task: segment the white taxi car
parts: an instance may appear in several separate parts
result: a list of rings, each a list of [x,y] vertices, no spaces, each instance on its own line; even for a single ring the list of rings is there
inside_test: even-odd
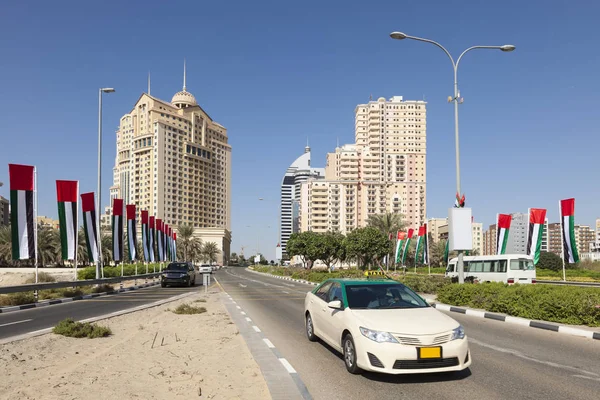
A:
[[[467,337],[463,328],[457,321],[432,307],[411,289],[396,281],[385,279],[329,279],[305,295],[305,326],[308,339],[314,342],[319,338],[344,355],[346,369],[355,375],[363,370],[392,374],[407,374],[460,371],[471,366],[471,357]]]

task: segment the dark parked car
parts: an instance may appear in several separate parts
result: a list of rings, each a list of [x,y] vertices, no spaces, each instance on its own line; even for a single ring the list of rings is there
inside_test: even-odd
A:
[[[194,286],[196,282],[196,272],[192,264],[187,262],[174,262],[176,263],[171,263],[163,270],[161,278],[161,287],[165,287],[168,285],[175,285]]]

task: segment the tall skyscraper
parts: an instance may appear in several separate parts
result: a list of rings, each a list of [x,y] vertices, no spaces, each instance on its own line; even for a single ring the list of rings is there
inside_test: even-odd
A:
[[[310,179],[320,180],[324,178],[325,172],[324,168],[311,168],[311,150],[307,143],[304,153],[299,157],[288,167],[281,183],[280,200],[280,228],[279,239],[283,258],[287,257],[286,248],[287,242],[292,233],[300,232],[300,209],[301,189],[302,183]]]
[[[130,112],[122,117],[116,134],[117,154],[113,171],[113,185],[110,189],[110,198],[122,198],[128,204],[136,204],[140,210],[147,210],[176,229],[178,225],[189,225],[195,228],[194,234],[203,240],[216,242],[221,251],[217,261],[227,263],[230,253],[231,231],[231,147],[228,143],[227,129],[212,119],[198,104],[195,97],[187,91],[185,64],[184,67],[183,90],[175,94],[169,103],[146,93],[142,94]]]
[[[422,101],[406,101],[400,96],[395,96],[388,100],[384,98],[358,105],[355,110],[355,143],[337,147],[335,152],[327,154],[325,181],[309,180],[304,184],[301,213],[302,229],[321,231],[338,228],[343,233],[366,225],[370,215],[389,213],[401,213],[409,226],[416,227],[425,222],[426,214],[426,103]]]

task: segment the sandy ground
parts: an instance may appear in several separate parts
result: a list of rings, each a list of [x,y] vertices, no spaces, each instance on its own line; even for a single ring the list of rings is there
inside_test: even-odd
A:
[[[107,338],[93,339],[76,339],[50,334],[0,346],[0,399],[105,399],[110,398],[133,399],[271,399],[268,388],[242,337],[219,300],[219,293],[215,290],[207,295],[200,293],[161,306],[97,322],[112,329],[113,335]],[[206,307],[207,313],[196,315],[176,315],[170,311],[183,303]],[[194,302],[199,299],[206,299],[206,303]],[[156,340],[152,349],[155,334]]]
[[[26,283],[27,280],[35,276],[32,267],[30,272],[21,272],[16,268],[11,268],[9,269],[0,269],[0,287],[21,285]],[[55,277],[57,282],[64,281],[73,281],[74,275],[72,269],[61,268],[51,269],[44,269],[40,268],[38,272],[42,272],[47,273]],[[135,286],[135,281],[123,281],[123,287]],[[120,283],[110,283],[116,289],[120,288]],[[145,279],[139,279],[136,283],[141,284],[145,283]],[[138,272],[141,274],[145,273],[144,268]],[[152,282],[152,279],[148,279],[148,283]],[[151,274],[154,271],[150,270]]]

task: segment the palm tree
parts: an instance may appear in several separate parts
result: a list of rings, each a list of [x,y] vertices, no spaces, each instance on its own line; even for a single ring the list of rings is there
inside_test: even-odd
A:
[[[369,216],[367,222],[368,226],[374,227],[387,236],[391,234],[394,237],[398,231],[402,230],[406,227],[406,223],[403,219],[404,216],[402,214],[392,213],[386,213],[384,214],[376,214]]]
[[[102,264],[105,266],[109,265],[113,260],[113,256],[112,251],[113,248],[112,237],[111,235],[102,235],[101,239],[102,255]]]
[[[178,241],[179,247],[183,254],[183,260],[187,261],[193,257],[187,257],[192,255],[190,253],[193,238],[194,230],[193,226],[187,225],[179,225],[177,229]]]
[[[216,261],[219,250],[217,244],[214,242],[206,242],[202,247],[202,256],[203,254],[205,260],[207,260],[212,263]]]
[[[188,250],[189,252],[188,254],[191,261],[201,261],[202,255],[202,250],[203,244],[201,239],[195,237],[191,239]]]
[[[9,224],[8,226],[4,226],[0,227],[0,264],[9,264],[12,258],[12,245],[11,228]]]
[[[86,241],[85,238],[85,233],[83,229],[84,228],[80,228],[78,232],[78,241],[77,250],[78,264],[88,265],[89,261]]]
[[[57,229],[46,227],[38,226],[37,238],[38,256],[38,264],[42,266],[50,265],[58,263],[61,258],[61,249],[59,232]]]

